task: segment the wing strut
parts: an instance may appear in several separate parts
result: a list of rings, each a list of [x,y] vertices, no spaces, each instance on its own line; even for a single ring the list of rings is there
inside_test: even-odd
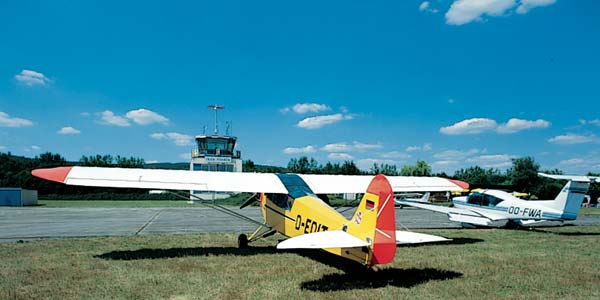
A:
[[[189,196],[193,197],[197,200],[197,202],[203,205],[216,210],[223,213],[257,225],[268,229],[272,229],[272,228],[263,223],[257,221],[253,219],[231,210],[218,204],[210,203],[203,199],[189,192],[187,197],[175,192],[167,190],[167,192],[176,196],[182,199],[189,200]]]

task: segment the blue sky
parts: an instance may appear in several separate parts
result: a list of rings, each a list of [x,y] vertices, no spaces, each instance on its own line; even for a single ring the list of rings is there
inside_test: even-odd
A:
[[[102,154],[143,157],[146,161],[179,162],[188,160],[193,135],[201,134],[204,126],[212,129],[213,113],[205,107],[211,104],[225,105],[219,119],[232,122],[232,134],[238,137],[243,157],[261,164],[286,165],[290,158],[308,154],[321,162],[352,159],[366,169],[374,162],[402,165],[425,159],[437,171],[449,172],[472,165],[506,168],[513,157],[533,155],[543,168],[557,168],[573,173],[600,172],[600,87],[600,2],[591,0],[434,0],[430,1],[158,1],[2,1],[0,5],[0,151],[32,157],[44,151],[57,152],[74,161],[83,155]]]

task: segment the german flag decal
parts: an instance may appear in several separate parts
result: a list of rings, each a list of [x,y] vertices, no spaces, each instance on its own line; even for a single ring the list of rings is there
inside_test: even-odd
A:
[[[373,210],[375,207],[375,203],[373,201],[367,200],[366,199],[365,208],[369,210]]]

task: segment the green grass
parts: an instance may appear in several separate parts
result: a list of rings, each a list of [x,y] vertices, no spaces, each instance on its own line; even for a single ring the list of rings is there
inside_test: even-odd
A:
[[[114,237],[81,239],[49,240],[0,245],[0,299],[470,299],[600,299],[600,258],[600,226],[570,226],[525,231],[489,229],[485,230],[431,230],[426,232],[452,237],[455,241],[449,244],[399,248],[394,261],[371,272],[364,270],[348,273],[340,266],[347,266],[349,262],[321,251],[284,252],[274,249],[279,235],[260,241],[247,250],[236,249],[234,234]]]
[[[578,215],[596,216],[600,216],[600,208],[581,208],[579,211]]]

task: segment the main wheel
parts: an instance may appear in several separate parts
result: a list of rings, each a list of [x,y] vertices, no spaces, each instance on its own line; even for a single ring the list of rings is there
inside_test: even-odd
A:
[[[238,247],[241,248],[247,248],[248,246],[248,239],[246,235],[244,234],[240,234],[238,237]]]

